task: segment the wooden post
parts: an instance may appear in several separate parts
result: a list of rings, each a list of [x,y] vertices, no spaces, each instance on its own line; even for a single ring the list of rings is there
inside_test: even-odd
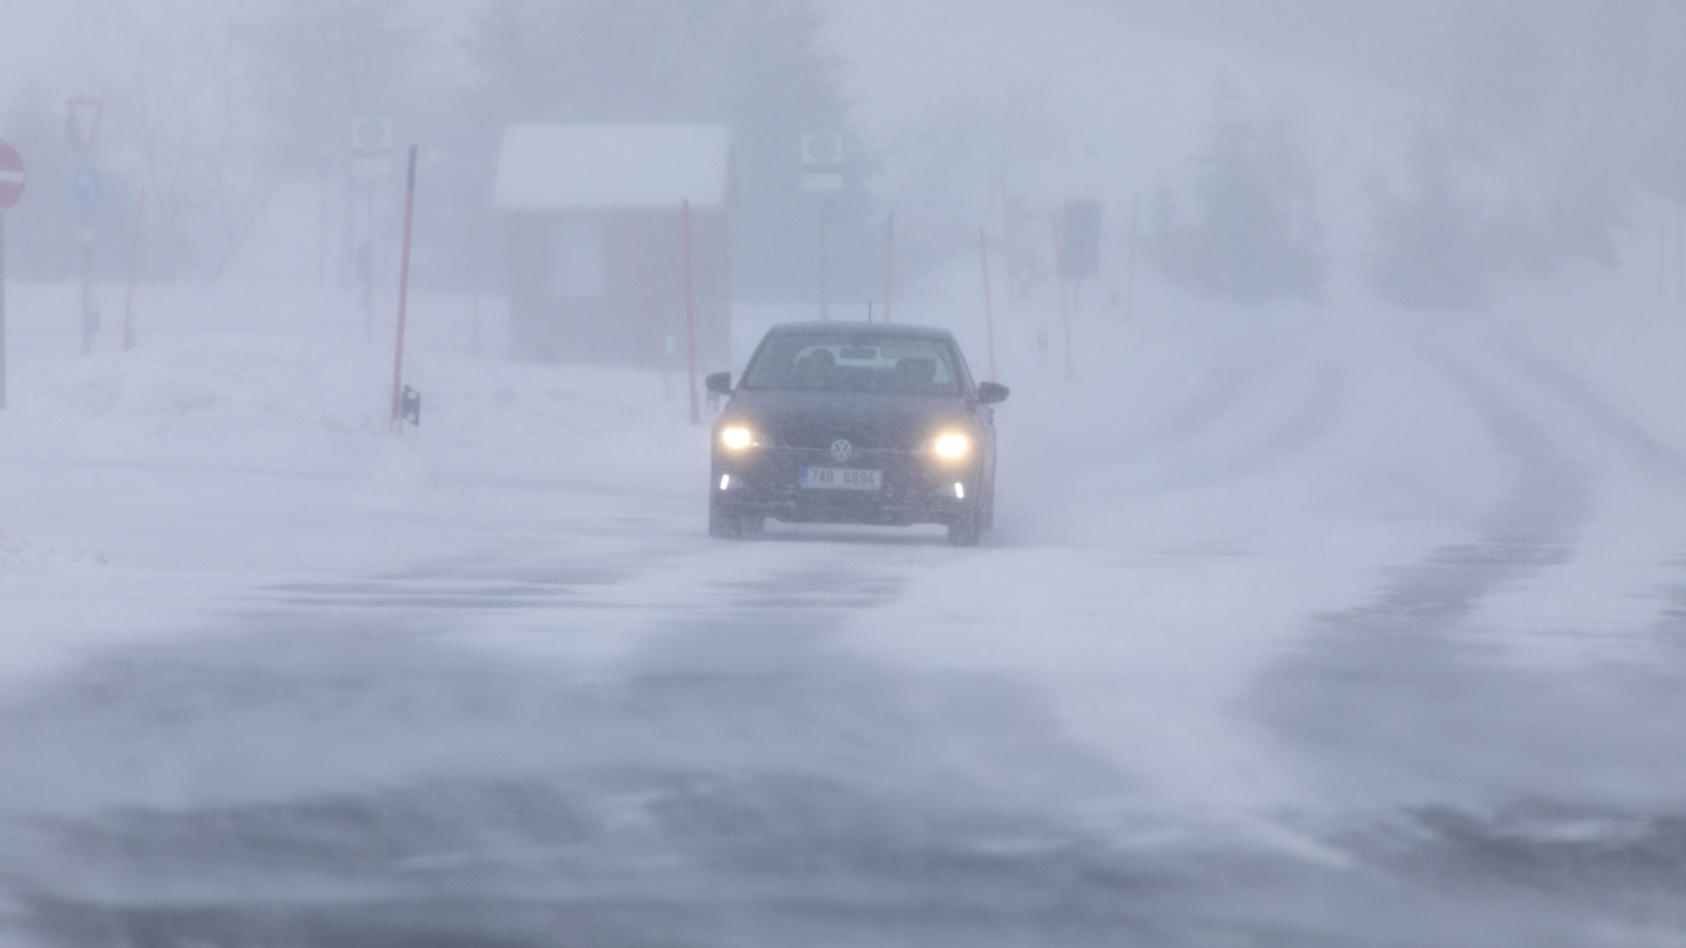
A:
[[[689,422],[695,426],[701,422],[697,384],[693,255],[693,243],[690,205],[688,199],[683,202],[682,211],[684,239],[684,255],[688,368],[689,374]]]

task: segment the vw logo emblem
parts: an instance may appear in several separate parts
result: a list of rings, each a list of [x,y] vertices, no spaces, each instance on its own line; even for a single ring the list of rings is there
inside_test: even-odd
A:
[[[855,449],[853,444],[846,439],[840,438],[831,443],[830,454],[837,462],[846,462],[853,456]]]

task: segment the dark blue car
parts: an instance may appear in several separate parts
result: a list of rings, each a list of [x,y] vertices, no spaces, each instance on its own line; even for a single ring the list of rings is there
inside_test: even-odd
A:
[[[758,534],[767,517],[787,522],[891,525],[944,524],[955,545],[973,546],[993,523],[996,446],[993,406],[1007,399],[1008,388],[992,382],[975,383],[954,337],[946,330],[900,325],[826,322],[776,326],[762,340],[735,390],[728,372],[708,377],[709,391],[732,396],[713,431],[713,460],[710,484],[710,533],[716,537],[743,538]]]

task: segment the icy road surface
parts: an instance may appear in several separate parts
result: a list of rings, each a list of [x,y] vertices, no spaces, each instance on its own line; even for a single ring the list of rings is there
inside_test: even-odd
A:
[[[1686,560],[1681,549],[1686,456],[1655,391],[1678,333],[1610,352],[1498,330],[1415,332],[1284,318],[1246,331],[1199,321],[1132,327],[1085,349],[1075,390],[1026,356],[1002,415],[1001,529],[982,550],[951,550],[938,532],[776,527],[759,543],[710,542],[703,534],[704,447],[649,378],[636,384],[418,356],[430,425],[396,446],[351,403],[378,390],[316,345],[180,329],[150,352],[57,362],[46,323],[24,335],[0,460],[0,583],[7,662],[0,707],[0,943],[36,946],[793,945],[1686,945]]]

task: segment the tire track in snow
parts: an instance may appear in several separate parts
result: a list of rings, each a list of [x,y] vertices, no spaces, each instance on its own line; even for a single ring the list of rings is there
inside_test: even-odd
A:
[[[1228,416],[1252,394],[1265,386],[1277,372],[1277,366],[1248,361],[1220,363],[1211,367],[1195,393],[1164,416],[1161,421],[1141,436],[1126,442],[1124,453],[1133,453],[1151,449],[1164,449],[1183,445],[1198,438]]]
[[[1258,683],[1248,704],[1324,781],[1331,811],[1310,815],[1328,843],[1434,897],[1484,907],[1520,898],[1531,905],[1570,907],[1575,927],[1553,933],[1566,944],[1675,944],[1686,926],[1677,896],[1686,856],[1686,819],[1677,806],[1686,771],[1675,762],[1682,702],[1678,694],[1619,681],[1527,670],[1484,658],[1466,624],[1477,604],[1502,586],[1567,561],[1593,509],[1590,474],[1560,450],[1533,419],[1501,397],[1490,384],[1447,357],[1430,355],[1516,466],[1515,480],[1473,542],[1444,546],[1388,584],[1367,604],[1317,619],[1311,639]]]
[[[1669,493],[1686,496],[1686,455],[1650,431],[1646,426],[1608,400],[1587,381],[1563,365],[1540,354],[1513,339],[1500,349],[1500,356],[1518,368],[1529,379],[1588,420],[1602,434],[1619,446],[1647,476]],[[1686,581],[1663,591],[1663,602],[1656,620],[1641,634],[1675,651],[1686,647]],[[1677,556],[1671,565],[1678,569],[1686,566],[1686,557]],[[1679,677],[1678,669],[1660,669],[1664,673]]]
[[[1584,470],[1563,456],[1541,428],[1485,382],[1446,355],[1428,355],[1429,361],[1451,382],[1516,468],[1512,487],[1487,516],[1480,533],[1469,542],[1443,546],[1384,585],[1367,604],[1316,618],[1306,645],[1259,681],[1250,703],[1277,732],[1328,767],[1330,780],[1408,789],[1426,778],[1430,790],[1485,769],[1486,748],[1468,746],[1467,738],[1511,732],[1524,725],[1484,697],[1496,685],[1504,673],[1482,666],[1461,626],[1483,599],[1510,582],[1566,561],[1591,511],[1591,487]]]
[[[1580,413],[1635,460],[1644,471],[1673,492],[1686,492],[1686,455],[1649,431],[1645,426],[1615,406],[1583,379],[1565,367],[1517,343],[1512,343],[1501,351],[1502,357],[1518,367],[1526,376]]]
[[[1130,492],[1136,494],[1211,487],[1252,476],[1279,462],[1308,451],[1329,438],[1338,430],[1345,413],[1348,386],[1345,371],[1332,363],[1324,363],[1314,371],[1312,388],[1291,415],[1255,442],[1213,465],[1155,479]]]
[[[1011,494],[1003,504],[1004,518],[996,539],[1003,542],[1035,542],[1040,538],[1057,541],[1070,540],[1070,529],[1085,529],[1092,519],[1071,520],[1072,512],[1064,499],[1073,496],[1111,496],[1126,504],[1180,491],[1212,488],[1250,477],[1294,456],[1304,454],[1336,434],[1345,416],[1348,387],[1346,371],[1332,362],[1324,362],[1311,373],[1312,384],[1303,399],[1282,420],[1213,462],[1188,463],[1168,472],[1137,473],[1131,478],[1129,471],[1146,447],[1169,449],[1198,438],[1229,415],[1276,372],[1257,371],[1230,373],[1215,370],[1205,387],[1152,432],[1124,449],[1111,462],[1092,466],[1068,457],[1060,457],[1057,492],[1036,491],[1031,498],[1032,521],[1040,527],[1029,531],[1019,529]],[[1033,509],[1053,496],[1060,501],[1049,509]],[[1044,529],[1047,524],[1061,525],[1055,530]]]

